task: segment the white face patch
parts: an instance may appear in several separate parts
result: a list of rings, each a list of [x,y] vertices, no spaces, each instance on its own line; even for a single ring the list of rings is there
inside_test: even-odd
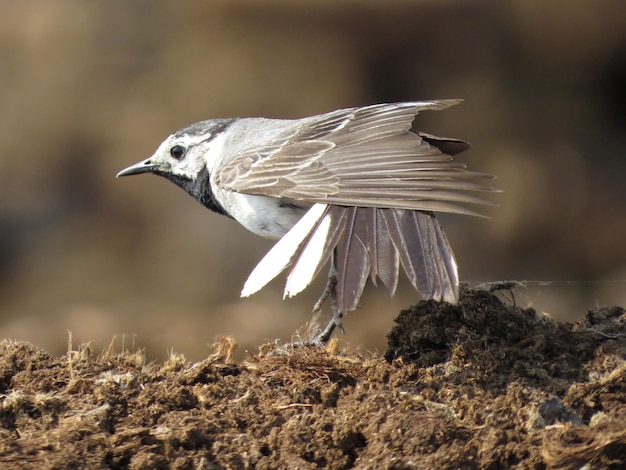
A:
[[[217,129],[218,134],[214,137],[210,130],[207,129],[204,133],[193,135],[178,132],[169,136],[159,147],[150,160],[154,163],[158,163],[169,169],[172,174],[193,179],[206,167],[211,173],[220,156],[225,142],[225,135]]]
[[[206,164],[208,171],[212,174],[216,163],[221,155],[223,150],[226,136],[225,132],[214,137],[210,142],[208,142],[204,152],[204,160]]]

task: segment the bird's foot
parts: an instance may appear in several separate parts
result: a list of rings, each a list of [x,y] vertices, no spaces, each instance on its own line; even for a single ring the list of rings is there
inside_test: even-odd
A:
[[[325,346],[331,338],[332,334],[337,326],[345,335],[345,331],[342,322],[343,314],[341,311],[338,310],[333,313],[333,316],[323,331],[314,338],[313,343]]]

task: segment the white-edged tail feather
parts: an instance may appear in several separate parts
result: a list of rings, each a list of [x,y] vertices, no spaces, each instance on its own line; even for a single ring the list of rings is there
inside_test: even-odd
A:
[[[314,204],[300,220],[296,223],[292,229],[279,240],[261,260],[252,271],[245,283],[241,293],[241,297],[247,297],[257,292],[295,261],[294,260],[298,255],[303,244],[307,242],[313,229],[316,227],[327,212],[328,206],[324,204]]]
[[[284,297],[293,297],[306,288],[312,281],[331,256],[337,244],[345,229],[346,221],[346,208],[337,206],[331,206],[322,220],[314,230],[314,232],[302,247],[288,275],[284,293]]]
[[[381,279],[392,296],[396,288],[401,265],[415,289],[425,297],[455,303],[458,299],[458,278],[457,267],[451,247],[433,213],[398,209],[362,208],[315,204],[285,236],[277,242],[253,270],[245,284],[241,296],[246,297],[258,291],[291,265],[283,297],[291,297],[301,292],[308,286],[333,254],[337,279],[336,290],[338,306],[343,313],[356,309],[367,279]]]
[[[322,260],[324,249],[330,228],[331,219],[327,213],[301,251],[296,263],[290,271],[287,280],[283,297],[291,297],[297,295],[309,285],[317,271],[317,267]]]

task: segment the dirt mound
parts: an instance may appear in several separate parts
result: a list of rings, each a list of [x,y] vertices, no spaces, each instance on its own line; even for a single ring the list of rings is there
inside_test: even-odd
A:
[[[232,362],[233,341],[225,337],[208,359],[192,365],[175,353],[163,364],[145,363],[143,353],[108,350],[96,357],[87,345],[56,359],[30,344],[4,341],[0,346],[0,468],[338,468],[571,468],[591,464],[590,468],[625,468],[626,452],[626,313],[617,307],[593,310],[578,324],[561,324],[532,310],[508,305],[487,290],[464,291],[458,306],[425,301],[401,313],[389,335],[389,348],[384,357],[339,353],[334,342],[328,350],[267,344],[241,364]]]

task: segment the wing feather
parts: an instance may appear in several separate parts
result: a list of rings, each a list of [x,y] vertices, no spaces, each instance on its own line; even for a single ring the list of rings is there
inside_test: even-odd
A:
[[[461,140],[440,138],[426,134],[418,135],[410,131],[415,116],[422,110],[441,109],[457,104],[459,100],[397,103],[346,109],[295,121],[283,121],[284,131],[272,133],[250,148],[223,160],[215,169],[214,182],[223,188],[234,191],[304,202],[387,208],[402,208],[412,210],[438,210],[466,214],[477,215],[475,211],[465,208],[465,204],[491,204],[482,199],[464,193],[492,191],[490,187],[472,181],[489,176],[479,173],[466,171],[464,165],[453,160],[451,155],[464,150],[470,146]]]
[[[212,182],[222,189],[312,204],[311,209],[267,254],[254,269],[243,288],[242,297],[254,293],[290,266],[284,296],[293,296],[306,288],[332,256],[337,274],[336,292],[339,308],[344,312],[356,309],[368,277],[374,282],[379,278],[392,295],[397,288],[400,266],[414,287],[426,297],[456,303],[458,296],[458,274],[453,252],[433,212],[441,211],[481,216],[466,205],[488,205],[493,203],[472,194],[496,190],[477,181],[492,177],[486,174],[470,171],[452,156],[470,148],[468,143],[460,140],[413,133],[410,129],[415,115],[422,110],[443,109],[459,102],[452,100],[387,104],[346,109],[295,121],[280,121],[280,125],[270,127],[274,121],[263,120],[271,131],[262,133],[251,148],[238,148],[237,153],[221,160],[214,169]]]

